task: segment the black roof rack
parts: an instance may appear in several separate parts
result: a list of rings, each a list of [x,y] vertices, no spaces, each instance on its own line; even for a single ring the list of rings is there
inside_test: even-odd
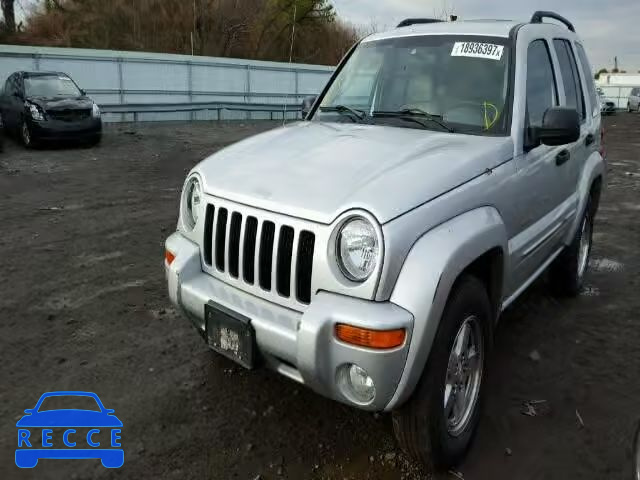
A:
[[[567,26],[570,31],[575,32],[575,28],[573,24],[569,20],[562,16],[554,12],[546,11],[538,11],[533,14],[530,23],[537,24],[543,23],[543,18],[548,18],[556,20],[562,23]]]
[[[417,24],[424,24],[439,23],[443,22],[443,20],[432,18],[410,18],[404,20],[397,25],[397,28],[405,27]]]

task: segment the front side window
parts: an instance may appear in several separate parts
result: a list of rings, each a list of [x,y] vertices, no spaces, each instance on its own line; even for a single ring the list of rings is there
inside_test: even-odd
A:
[[[359,45],[328,89],[313,120],[322,121],[358,121],[408,128],[424,128],[438,130],[451,130],[474,134],[487,135],[506,134],[510,104],[508,97],[510,78],[509,70],[510,50],[506,37],[448,36],[416,36],[365,42]],[[354,111],[359,114],[359,118],[353,115]],[[345,106],[350,110],[345,115]]]
[[[73,81],[68,77],[56,75],[37,75],[39,76],[27,77],[24,79],[26,96],[33,97],[73,97],[80,96],[81,92]]]
[[[558,99],[554,73],[548,47],[546,41],[542,40],[536,40],[530,44],[528,49],[527,68],[527,99],[528,125],[532,127],[541,127],[544,115],[548,109],[558,105]]]

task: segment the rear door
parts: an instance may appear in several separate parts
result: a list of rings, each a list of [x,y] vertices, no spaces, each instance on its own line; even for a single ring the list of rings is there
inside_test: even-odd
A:
[[[575,215],[578,202],[577,187],[580,173],[592,148],[596,141],[596,136],[592,129],[591,119],[593,115],[587,115],[587,104],[575,54],[573,50],[572,42],[567,39],[560,39],[556,38],[553,43],[558,63],[558,71],[562,81],[564,96],[564,106],[576,110],[579,114],[581,125],[581,134],[578,141],[563,148],[567,153],[563,159],[557,163],[557,173],[561,178],[564,200],[567,204],[567,213],[572,219]]]

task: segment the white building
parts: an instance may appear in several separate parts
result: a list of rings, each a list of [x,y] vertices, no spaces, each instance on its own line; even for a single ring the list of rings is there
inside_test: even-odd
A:
[[[640,73],[607,73],[605,74],[601,74],[599,78],[596,82],[597,86],[602,89],[606,98],[616,103],[617,107],[621,109],[627,109],[628,98],[633,87],[640,87]]]

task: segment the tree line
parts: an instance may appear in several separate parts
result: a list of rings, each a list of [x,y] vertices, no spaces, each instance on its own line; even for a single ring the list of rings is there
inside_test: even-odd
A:
[[[48,0],[38,0],[29,10],[24,21],[16,24],[15,13],[15,0],[0,0],[3,16],[0,26],[0,43],[65,47],[145,51],[281,61],[335,65],[364,32],[340,19],[329,0]]]

